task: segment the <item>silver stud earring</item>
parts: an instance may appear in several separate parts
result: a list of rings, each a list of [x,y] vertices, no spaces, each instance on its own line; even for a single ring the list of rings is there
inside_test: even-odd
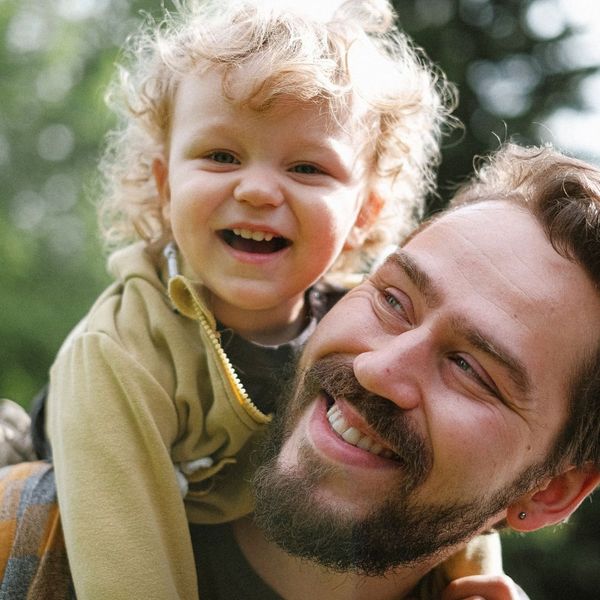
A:
[[[527,517],[527,513],[523,511],[518,514],[518,518],[521,520],[523,520]]]

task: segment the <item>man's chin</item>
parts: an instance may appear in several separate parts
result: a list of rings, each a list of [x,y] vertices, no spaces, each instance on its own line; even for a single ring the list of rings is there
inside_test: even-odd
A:
[[[286,473],[290,478],[305,482],[305,485],[310,485],[312,502],[315,510],[327,513],[334,506],[337,513],[345,518],[357,520],[365,519],[370,513],[378,510],[381,503],[380,499],[388,497],[403,483],[391,474],[384,480],[379,477],[380,473],[374,473],[372,478],[366,477],[364,472],[361,472],[362,478],[349,473],[343,468],[324,459],[312,445],[301,442],[296,452],[285,453],[285,443],[277,462],[277,470],[281,473]],[[377,496],[373,493],[377,489]],[[397,474],[401,479],[401,473]]]
[[[478,498],[469,503],[447,505],[431,503],[423,504],[417,501],[420,488],[409,489],[404,486],[391,486],[387,489],[372,490],[363,497],[351,488],[352,482],[348,479],[346,490],[331,485],[328,478],[338,481],[332,470],[332,466],[320,461],[309,446],[299,451],[297,465],[281,469],[275,453],[257,471],[254,482],[256,499],[254,518],[256,524],[270,541],[274,542],[290,555],[311,561],[333,571],[357,573],[370,576],[383,575],[394,569],[428,563],[481,531],[498,509],[490,503],[490,499]]]

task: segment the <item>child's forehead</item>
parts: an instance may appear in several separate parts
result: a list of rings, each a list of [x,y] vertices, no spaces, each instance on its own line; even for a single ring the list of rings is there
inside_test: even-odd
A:
[[[299,85],[282,84],[278,79],[257,79],[250,65],[233,70],[227,70],[209,65],[179,76],[174,111],[181,103],[181,97],[186,94],[189,100],[201,104],[203,98],[207,108],[217,105],[238,113],[245,113],[252,118],[265,119],[278,119],[288,114],[302,114],[313,122],[318,120],[322,126],[329,130],[339,129],[354,130],[357,123],[364,112],[364,108],[358,99],[351,96],[337,99],[317,95],[311,96]]]
[[[297,73],[281,72],[272,68],[262,60],[256,58],[236,65],[225,66],[207,62],[199,63],[192,71],[177,75],[181,85],[183,80],[190,78],[198,78],[204,81],[209,81],[216,93],[235,106],[247,106],[259,112],[269,111],[273,107],[285,107],[293,104],[297,107],[304,107],[314,112],[316,106],[323,117],[330,117],[336,121],[360,117],[366,110],[365,102],[349,89],[332,94],[328,87],[309,77],[299,77]]]

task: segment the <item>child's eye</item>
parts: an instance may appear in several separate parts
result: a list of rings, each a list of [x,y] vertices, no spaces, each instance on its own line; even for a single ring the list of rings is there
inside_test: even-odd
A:
[[[238,160],[232,153],[225,151],[215,151],[210,153],[205,157],[216,162],[224,164],[239,164]]]
[[[314,165],[310,164],[303,163],[294,166],[290,169],[292,172],[311,175],[312,174],[321,174],[324,172]]]

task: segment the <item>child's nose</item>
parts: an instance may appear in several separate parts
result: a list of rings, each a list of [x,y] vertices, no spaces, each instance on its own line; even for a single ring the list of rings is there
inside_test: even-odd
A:
[[[270,173],[268,169],[257,167],[248,170],[242,174],[239,181],[234,190],[234,198],[239,202],[244,202],[255,207],[268,206],[276,207],[280,205],[284,202],[284,195],[274,174]]]

